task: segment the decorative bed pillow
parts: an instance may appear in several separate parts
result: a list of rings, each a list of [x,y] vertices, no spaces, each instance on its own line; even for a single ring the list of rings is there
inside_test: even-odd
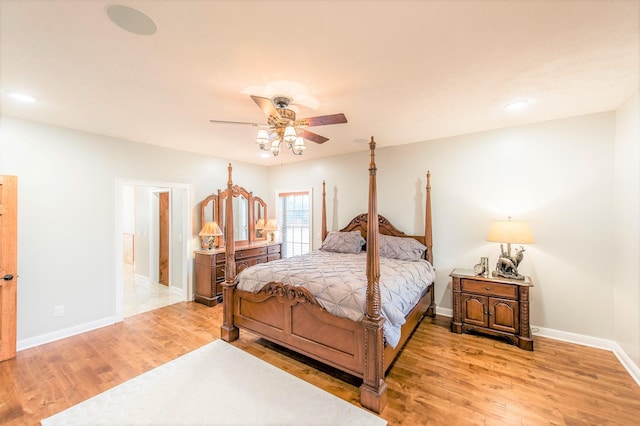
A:
[[[427,247],[422,244],[413,238],[408,238],[389,236],[381,234],[379,236],[379,253],[381,257],[410,261],[415,261],[421,259]]]
[[[331,252],[344,253],[351,253],[356,254],[362,252],[362,247],[365,243],[364,239],[361,235],[360,231],[352,231],[348,232],[329,232],[322,244],[320,250]]]

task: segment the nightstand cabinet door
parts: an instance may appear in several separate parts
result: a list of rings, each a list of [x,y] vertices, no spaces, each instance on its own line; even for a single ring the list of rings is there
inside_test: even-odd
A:
[[[462,314],[462,321],[467,324],[471,324],[483,327],[488,327],[488,299],[487,297],[468,294],[461,294]]]
[[[508,333],[519,334],[519,314],[518,303],[517,301],[494,298],[489,298],[489,312],[488,325],[490,328]]]

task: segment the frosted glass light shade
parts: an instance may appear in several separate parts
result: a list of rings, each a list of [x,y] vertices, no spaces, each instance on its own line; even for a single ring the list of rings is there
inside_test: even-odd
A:
[[[304,144],[304,139],[301,137],[297,137],[294,145],[294,149],[298,151],[302,151],[306,149],[305,142]]]
[[[286,127],[283,138],[285,142],[289,143],[293,143],[296,141],[297,135],[293,126],[290,125]]]

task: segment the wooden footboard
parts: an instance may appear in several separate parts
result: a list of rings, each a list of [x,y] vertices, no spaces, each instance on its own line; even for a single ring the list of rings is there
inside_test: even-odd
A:
[[[279,283],[269,283],[258,293],[252,293],[240,290],[234,290],[234,323],[241,328],[249,330],[266,339],[344,371],[355,376],[362,377],[364,354],[364,341],[362,323],[332,315],[315,302],[315,298],[299,287],[292,288]]]
[[[250,331],[272,342],[288,348],[357,377],[363,378],[364,364],[364,330],[362,322],[336,317],[321,307],[305,289],[298,287],[291,287],[278,283],[268,283],[259,294],[235,289],[234,294],[234,321],[236,326]],[[419,302],[407,316],[401,332],[401,339],[396,347],[386,345],[384,352],[384,367],[386,371],[422,319],[434,307],[433,288],[432,283]]]

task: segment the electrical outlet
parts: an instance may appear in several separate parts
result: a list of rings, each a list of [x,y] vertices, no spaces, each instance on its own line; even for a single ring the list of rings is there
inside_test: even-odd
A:
[[[64,315],[64,305],[54,306],[54,317],[60,317]]]

